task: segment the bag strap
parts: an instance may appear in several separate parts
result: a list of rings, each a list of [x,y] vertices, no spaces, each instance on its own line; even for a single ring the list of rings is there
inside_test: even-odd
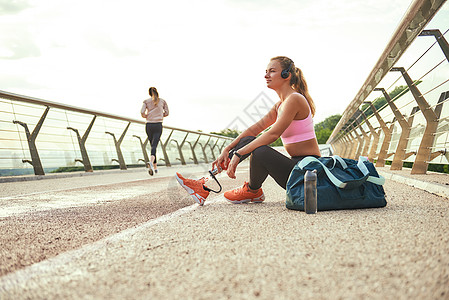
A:
[[[343,182],[330,172],[330,170],[320,161],[316,158],[312,156],[307,156],[298,163],[298,166],[301,170],[310,163],[312,162],[316,162],[320,164],[328,177],[334,185],[338,187],[343,189],[346,187],[347,183]]]
[[[337,155],[333,155],[332,157],[334,161],[334,166],[335,168],[336,161],[340,162],[340,165],[341,163],[343,169],[346,169],[347,168],[347,164],[346,163],[341,157]]]
[[[362,156],[360,156],[357,165],[358,167],[364,175],[369,174],[369,171],[364,163],[365,162],[369,162],[369,161],[366,157]],[[385,179],[383,176],[379,175],[379,177],[372,176],[368,176],[367,181],[379,185],[384,185],[385,183]]]
[[[379,185],[383,185],[385,182],[385,178],[379,175],[380,177],[369,176],[369,171],[363,162],[368,160],[364,157],[360,157],[357,166],[363,174],[363,178],[357,179],[347,182],[343,182],[334,175],[330,171],[323,163],[316,158],[312,156],[307,156],[298,163],[298,166],[301,170],[310,163],[315,162],[319,163],[322,167],[328,177],[334,185],[338,187],[343,189],[350,183],[354,183],[358,181],[363,183],[365,176],[367,181]],[[344,170],[348,166],[341,157],[335,155],[331,158],[340,162]]]
[[[377,177],[369,175],[369,173],[369,171],[364,163],[365,162],[369,162],[369,160],[364,156],[359,156],[359,160],[358,161],[357,166],[364,176],[368,175],[367,181],[379,185],[384,185],[385,181],[385,178],[381,176]],[[341,157],[337,155],[333,155],[332,157],[334,160],[334,167],[335,165],[335,161],[337,161],[341,163],[343,169],[347,169],[347,165],[346,163]]]

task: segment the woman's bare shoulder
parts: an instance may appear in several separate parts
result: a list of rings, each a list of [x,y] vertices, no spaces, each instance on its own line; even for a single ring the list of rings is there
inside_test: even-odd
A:
[[[294,92],[296,93],[293,93],[289,96],[286,98],[284,102],[289,103],[289,105],[297,105],[302,106],[307,105],[307,101],[305,97],[302,94],[298,93]]]

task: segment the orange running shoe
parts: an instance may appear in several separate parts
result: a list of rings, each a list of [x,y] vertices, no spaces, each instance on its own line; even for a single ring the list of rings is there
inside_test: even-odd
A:
[[[243,186],[244,187],[237,188],[233,190],[225,192],[224,197],[230,202],[236,204],[244,203],[248,202],[259,203],[263,202],[265,199],[262,189],[260,188],[255,192],[251,191],[249,187],[249,183],[245,182]]]
[[[204,189],[206,180],[205,178],[202,178],[198,180],[187,179],[178,173],[176,173],[176,178],[179,183],[192,197],[200,206],[204,205],[204,203],[209,194],[209,191]]]

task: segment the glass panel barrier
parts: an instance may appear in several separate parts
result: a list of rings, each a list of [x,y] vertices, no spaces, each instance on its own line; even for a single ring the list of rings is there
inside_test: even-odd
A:
[[[28,174],[36,174],[36,165],[41,164],[44,173],[52,172],[56,169],[72,167],[82,171],[87,158],[94,169],[105,168],[118,168],[120,163],[118,148],[121,153],[126,167],[143,166],[150,155],[151,150],[148,141],[144,147],[146,154],[142,149],[142,145],[147,139],[144,121],[132,119],[65,105],[40,99],[0,91],[0,176],[10,176]],[[199,132],[164,126],[161,141],[158,146],[157,153],[158,163],[163,165],[194,164],[213,161],[220,152],[223,146],[228,144],[233,140],[227,137]],[[36,151],[34,156],[31,150],[34,144]],[[82,148],[85,148],[86,156],[82,155]],[[46,107],[50,108],[46,114]]]
[[[343,113],[341,119],[326,143],[338,145],[337,150],[349,140],[354,143],[356,139],[345,139],[350,133],[360,135],[360,130],[354,131],[353,127],[359,127],[370,135],[369,129],[359,110],[364,112],[372,126],[380,131],[379,141],[372,160],[376,160],[386,136],[379,121],[372,112],[370,103],[376,107],[382,121],[388,124],[392,135],[388,143],[387,160],[392,161],[397,161],[400,169],[405,162],[413,163],[412,174],[424,174],[429,164],[449,164],[449,106],[449,47],[447,41],[449,37],[449,25],[446,21],[449,15],[449,4],[444,1],[433,1],[415,0],[412,4],[379,60],[359,92]],[[370,136],[370,144],[375,137]]]

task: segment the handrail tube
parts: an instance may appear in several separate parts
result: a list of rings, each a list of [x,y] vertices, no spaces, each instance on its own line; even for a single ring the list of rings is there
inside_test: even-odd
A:
[[[447,0],[415,0],[410,6],[408,10],[373,69],[357,94],[345,110],[340,120],[337,124],[327,141],[330,145],[334,140],[337,134],[349,120],[358,109],[361,104],[385,76],[393,65],[398,61],[404,52],[403,50],[409,46],[421,32],[446,1]]]
[[[98,111],[68,105],[56,102],[50,101],[28,96],[21,95],[0,90],[0,98],[4,98],[6,99],[29,103],[33,104],[46,106],[60,109],[69,110],[75,112],[99,116],[123,121],[142,124],[144,125],[146,121],[116,115]],[[178,131],[195,133],[207,136],[216,137],[232,140],[232,138],[224,136],[214,134],[206,133],[173,127],[164,125],[164,128]]]

